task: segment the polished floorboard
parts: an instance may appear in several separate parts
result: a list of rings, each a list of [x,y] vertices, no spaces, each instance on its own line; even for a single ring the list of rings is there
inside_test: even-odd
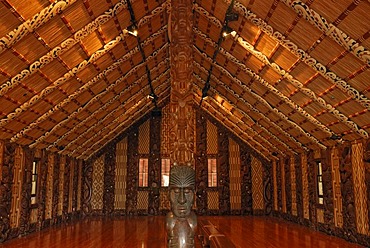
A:
[[[107,248],[114,247],[153,248],[166,247],[165,216],[148,217],[147,216],[126,218],[122,217],[108,218],[92,218],[79,221],[73,223],[50,227],[23,237],[7,241],[0,245],[0,248],[45,248],[75,248],[79,247],[86,248]],[[208,219],[215,225],[238,247],[242,248],[247,247],[261,248],[266,247],[277,248],[282,247],[303,248],[307,247],[324,248],[336,247],[347,248],[363,247],[355,244],[349,243],[342,239],[326,235],[292,223],[274,218],[259,217],[215,216],[201,216],[197,219]],[[196,238],[196,248],[201,248],[200,241]]]

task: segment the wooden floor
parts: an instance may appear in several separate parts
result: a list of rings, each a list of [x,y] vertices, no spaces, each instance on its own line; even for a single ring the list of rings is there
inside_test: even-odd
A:
[[[94,248],[125,247],[149,248],[166,247],[165,219],[162,215],[158,217],[139,217],[107,219],[88,219],[66,225],[62,225],[45,229],[40,232],[34,233],[24,237],[7,241],[0,246],[2,248],[24,248],[28,247],[37,248],[70,248],[81,247],[85,248],[89,247]],[[275,248],[282,247],[297,247],[301,248],[308,247],[326,247],[324,248],[335,247],[342,248],[363,247],[349,243],[341,239],[329,236],[323,234],[295,224],[273,218],[257,217],[236,217],[232,216],[224,217],[204,217],[202,216],[197,219],[208,219],[215,225],[238,247],[254,247],[258,248],[267,247]],[[199,240],[196,237],[196,248],[201,247]]]

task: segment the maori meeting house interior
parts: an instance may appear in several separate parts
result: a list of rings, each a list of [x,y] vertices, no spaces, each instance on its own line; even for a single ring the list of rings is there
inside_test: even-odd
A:
[[[196,247],[370,247],[370,0],[0,0],[0,247],[70,248],[75,247],[167,247],[166,216],[172,210],[169,191],[170,168],[175,165],[187,165],[195,170],[194,202],[192,209],[198,220],[194,241]]]

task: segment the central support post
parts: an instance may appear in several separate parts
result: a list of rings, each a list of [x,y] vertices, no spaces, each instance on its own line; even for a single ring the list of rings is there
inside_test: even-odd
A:
[[[175,162],[179,164],[193,164],[194,145],[195,135],[194,136],[195,122],[193,104],[192,78],[193,70],[193,54],[192,50],[193,40],[192,32],[193,26],[192,0],[171,0],[169,35],[170,39],[171,77],[170,115],[170,155],[171,165]]]

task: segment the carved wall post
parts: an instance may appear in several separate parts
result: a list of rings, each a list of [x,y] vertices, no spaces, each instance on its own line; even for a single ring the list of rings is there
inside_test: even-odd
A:
[[[263,184],[264,190],[263,188],[264,198],[264,207],[265,215],[269,215],[272,213],[273,207],[273,196],[272,177],[272,164],[266,161],[262,161],[263,171]]]
[[[32,169],[33,157],[34,159],[33,153],[30,149],[26,148],[28,149],[24,149],[25,157],[24,161],[25,165],[25,172],[23,175],[22,193],[21,200],[20,222],[19,227],[19,234],[22,235],[27,234],[29,230],[30,226],[30,214],[31,192]]]
[[[251,152],[250,148],[245,145],[240,145],[241,167],[241,195],[242,213],[246,215],[252,215],[253,211],[252,187],[251,160]]]
[[[55,225],[58,221],[58,207],[59,193],[59,189],[60,177],[59,179],[60,171],[59,172],[60,164],[60,156],[61,155],[57,154],[55,156],[54,168],[53,175],[54,180],[53,181],[53,198],[52,209],[53,207],[52,214],[52,221]]]
[[[170,108],[170,155],[171,163],[176,162],[179,164],[184,164],[189,162],[193,162],[194,146],[194,131],[195,127],[194,118],[192,85],[193,65],[192,44],[193,28],[192,0],[172,0],[171,5],[169,36],[170,40],[171,77],[172,79],[171,85]]]
[[[298,155],[294,157],[294,158],[296,178],[296,195],[297,213],[298,223],[303,224],[303,190],[302,171],[301,160],[299,155]]]
[[[160,192],[161,182],[160,184],[161,176],[161,159],[160,155],[161,125],[161,115],[155,114],[158,112],[152,112],[152,115],[150,119],[150,145],[149,166],[148,164],[149,173],[148,184],[150,188],[149,197],[149,214],[157,215],[159,213],[160,197]]]
[[[87,215],[91,212],[91,208],[92,186],[93,162],[90,160],[84,162],[83,167],[83,186],[82,201],[82,209],[83,215]]]
[[[218,182],[219,194],[220,210],[220,214],[230,214],[230,190],[229,186],[230,182],[229,171],[229,141],[227,133],[225,128],[218,126],[218,149],[219,153],[217,158],[218,168]]]
[[[126,205],[126,210],[128,215],[137,215],[137,200],[138,178],[138,129],[136,126],[128,135],[128,140],[127,163],[127,172]]]
[[[116,152],[116,146],[110,143],[110,147],[107,151],[105,155],[104,166],[105,166],[104,171],[104,181],[103,202],[103,214],[112,214],[114,209],[114,196],[115,178],[115,174]]]

